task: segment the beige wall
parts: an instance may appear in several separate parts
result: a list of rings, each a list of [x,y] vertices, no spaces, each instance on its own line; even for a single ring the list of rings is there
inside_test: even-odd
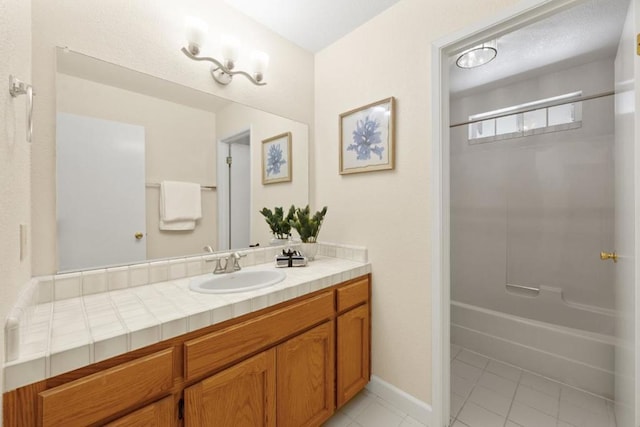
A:
[[[309,203],[309,128],[306,124],[237,104],[232,104],[217,113],[218,125],[218,137],[224,139],[250,128],[251,150],[251,161],[251,240],[252,244],[259,242],[261,246],[267,245],[272,236],[263,216],[259,212],[264,206],[272,210],[276,206],[283,206],[286,211],[291,204],[302,207]],[[292,135],[292,182],[286,182],[262,185],[262,140],[290,131]]]
[[[0,331],[0,364],[4,364],[4,320],[15,301],[22,285],[31,277],[31,258],[28,246],[24,259],[20,258],[20,224],[30,225],[30,178],[31,146],[26,142],[25,107],[26,97],[11,98],[5,85],[0,92],[0,183],[0,254],[0,318],[3,322]],[[1,0],[0,5],[0,79],[7,85],[10,73],[28,83],[31,82],[31,9],[30,2],[22,0]],[[0,396],[0,420],[2,417],[2,404]],[[0,385],[3,381],[2,373],[0,369]]]
[[[185,181],[210,186],[216,184],[216,152],[215,148],[216,132],[216,118],[214,113],[190,107],[64,74],[57,73],[57,111],[93,117],[141,126],[145,127],[145,165],[146,183],[158,183],[164,180]],[[199,253],[205,245],[217,246],[216,191],[202,191],[202,217],[194,231],[159,231],[159,187],[146,187],[146,230],[147,258],[153,259]],[[56,257],[54,252],[48,252],[42,256]]]
[[[486,19],[508,5],[516,4],[516,0],[490,0],[479,2],[472,0],[441,1],[404,0],[316,55],[314,161],[315,170],[313,178],[316,205],[329,205],[330,210],[320,235],[321,240],[367,245],[373,270],[373,373],[426,403],[431,401],[431,329],[429,267],[430,248],[429,223],[429,172],[432,128],[430,117],[431,42],[480,20]],[[396,97],[396,170],[344,176],[338,175],[338,114],[390,96]]]
[[[54,2],[47,0],[32,0],[33,34],[33,79],[38,89],[38,99],[36,111],[35,141],[33,145],[32,194],[31,214],[33,223],[34,251],[33,271],[36,275],[53,273],[57,267],[48,254],[55,252],[55,109],[55,46],[67,46],[72,50],[246,104],[306,123],[313,121],[313,55],[288,42],[236,11],[221,0],[208,1],[188,0],[178,2],[167,0],[142,0],[133,2],[128,0],[73,0],[66,2]],[[203,54],[216,54],[216,43],[222,33],[231,33],[244,40],[250,48],[267,51],[271,57],[266,86],[258,87],[239,77],[230,85],[225,87],[218,86],[210,77],[208,65],[188,60],[180,50],[184,43],[184,17],[188,15],[197,15],[208,23],[211,43],[203,49]],[[237,65],[240,69],[246,64],[239,60]]]

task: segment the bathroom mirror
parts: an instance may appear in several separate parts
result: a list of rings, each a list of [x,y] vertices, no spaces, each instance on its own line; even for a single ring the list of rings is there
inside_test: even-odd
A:
[[[215,250],[236,249],[254,245],[267,246],[272,236],[259,211],[262,207],[306,205],[309,197],[308,162],[308,125],[279,116],[63,48],[58,48],[56,82],[56,159],[58,271],[69,271],[198,254],[208,246]],[[172,230],[160,229],[160,185],[161,181],[181,181],[200,185],[201,216],[192,228]],[[262,185],[262,141],[287,132],[292,134],[291,155],[292,181],[269,185]]]

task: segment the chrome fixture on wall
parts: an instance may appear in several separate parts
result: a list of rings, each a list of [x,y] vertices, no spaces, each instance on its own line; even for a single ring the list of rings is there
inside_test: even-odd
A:
[[[461,68],[474,68],[486,64],[494,59],[497,55],[497,40],[493,40],[487,41],[479,45],[467,50],[459,55],[456,61],[456,65]]]
[[[33,122],[33,95],[34,95],[32,86],[23,82],[10,74],[9,79],[9,92],[11,96],[15,98],[20,95],[27,94],[27,102],[26,106],[27,114],[27,122],[26,137],[28,142],[32,142]]]
[[[187,18],[186,23],[186,35],[188,46],[181,49],[184,54],[193,60],[210,62],[214,64],[211,69],[211,75],[216,82],[223,85],[228,85],[233,79],[234,75],[243,75],[250,81],[256,85],[267,85],[264,81],[264,74],[268,65],[269,57],[266,53],[257,51],[252,53],[251,57],[252,67],[252,73],[239,70],[234,70],[236,60],[240,53],[240,44],[234,37],[228,36],[223,37],[221,41],[221,47],[222,61],[212,57],[198,56],[202,47],[205,42],[208,31],[205,23],[197,18]]]

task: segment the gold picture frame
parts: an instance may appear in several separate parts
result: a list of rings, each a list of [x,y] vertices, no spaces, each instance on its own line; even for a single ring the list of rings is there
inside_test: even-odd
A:
[[[262,185],[284,182],[288,182],[292,181],[292,136],[291,132],[286,132],[269,138],[262,141]]]
[[[394,127],[395,117],[395,97],[390,97],[340,114],[339,174],[349,174],[394,169],[395,145]]]

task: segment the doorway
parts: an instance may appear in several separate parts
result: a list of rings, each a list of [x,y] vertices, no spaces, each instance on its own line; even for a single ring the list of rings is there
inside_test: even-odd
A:
[[[451,254],[450,159],[449,147],[450,142],[449,127],[451,123],[449,111],[449,59],[458,54],[489,39],[494,39],[530,24],[559,13],[582,1],[534,1],[496,17],[490,21],[434,43],[432,55],[432,116],[433,122],[432,177],[432,233],[434,245],[432,252],[432,273],[433,357],[432,361],[433,383],[432,397],[433,409],[433,426],[449,426],[450,404],[450,316]],[[636,404],[634,395],[637,375],[633,368],[637,356],[632,352],[629,363],[629,348],[633,348],[636,312],[634,267],[637,271],[637,262],[634,255],[635,239],[626,255],[626,264],[632,269],[631,278],[626,279],[630,286],[630,292],[626,299],[633,301],[633,307],[625,311],[631,321],[624,325],[631,340],[625,348],[616,348],[616,362],[620,353],[627,353],[621,362],[632,369],[626,371],[627,392],[616,394],[624,396],[624,401],[616,402],[627,408],[617,408],[629,414],[626,422],[617,425],[635,425]],[[624,187],[633,200],[637,191],[632,182],[629,187]],[[632,158],[635,133],[631,130],[631,150],[625,158]],[[628,16],[635,25],[634,0]],[[631,231],[634,221],[638,223],[638,214],[631,210]],[[617,265],[616,276],[622,271],[629,271],[621,262]],[[630,166],[632,171],[637,169],[632,161]],[[616,363],[616,375],[621,365]],[[635,37],[633,28],[628,32]],[[618,133],[616,129],[616,144],[618,139]],[[631,102],[636,102],[633,94]],[[619,186],[616,181],[616,193]],[[634,237],[633,231],[628,235]],[[632,87],[631,93],[636,94]]]
[[[217,158],[218,200],[218,250],[224,250],[242,248],[250,247],[251,180],[251,167],[250,154],[251,143],[250,130],[246,130],[218,142]]]

